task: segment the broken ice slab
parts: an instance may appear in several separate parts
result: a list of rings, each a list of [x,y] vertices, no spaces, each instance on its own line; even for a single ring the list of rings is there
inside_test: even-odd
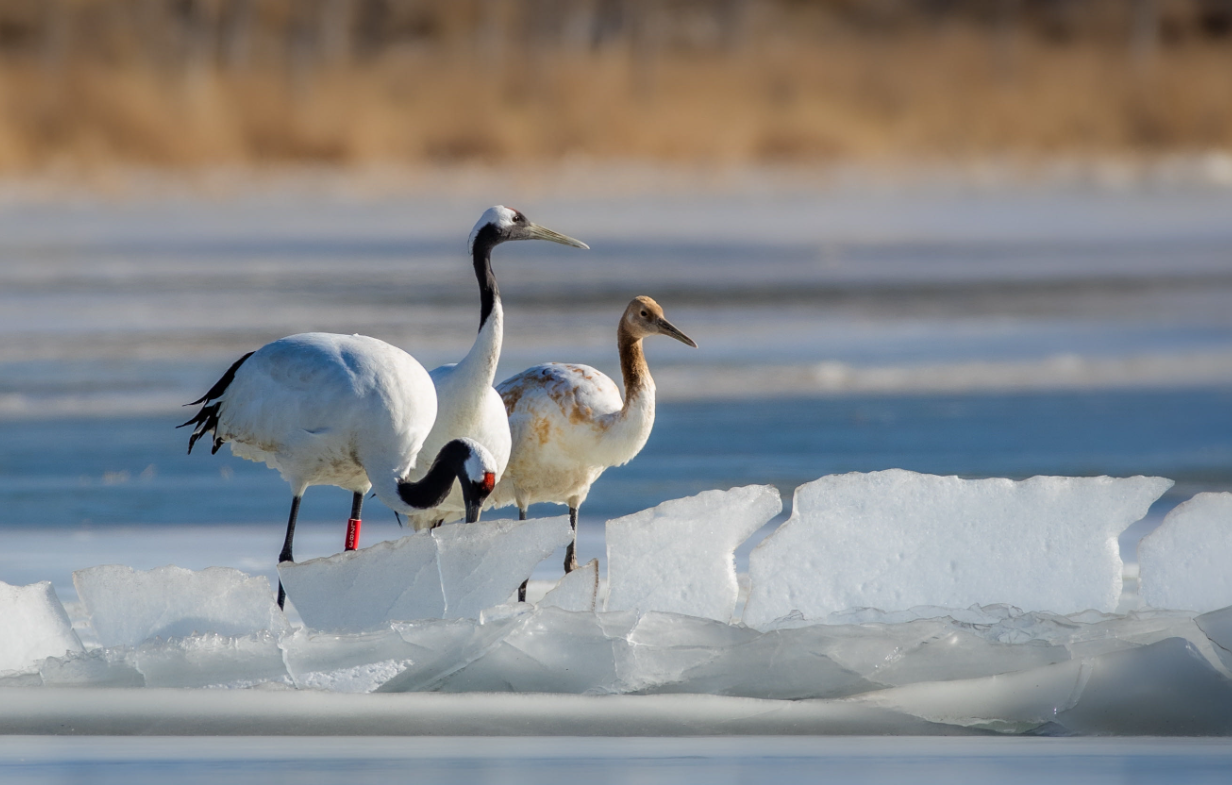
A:
[[[881,688],[835,662],[818,648],[805,630],[789,630],[760,634],[748,628],[688,617],[654,613],[644,615],[628,638],[632,646],[621,665],[625,689],[648,693],[689,693],[788,699],[841,697]],[[824,630],[811,628],[825,636]]]
[[[710,490],[690,497],[668,501],[650,509],[606,522],[609,591],[605,609],[672,612],[726,622],[731,621],[739,593],[733,551],[783,508],[779,492],[772,486],[745,486],[726,491]]]
[[[425,530],[396,540],[380,542],[369,547],[302,562],[278,564],[278,571],[289,600],[309,628],[329,631],[361,631],[385,627],[391,619],[440,618],[446,610],[436,556],[436,544],[429,531]]]
[[[633,612],[603,613],[575,613],[552,607],[544,607],[518,618],[505,634],[478,658],[435,683],[433,689],[444,692],[533,692],[606,694],[620,691],[620,679],[616,667],[617,660],[630,646],[627,636],[638,620]]]
[[[445,618],[477,618],[482,610],[507,601],[539,563],[572,541],[573,533],[566,516],[524,521],[502,520],[483,521],[479,524],[457,524],[438,527],[431,532],[437,543],[440,574],[445,596]]]
[[[297,687],[351,693],[364,693],[372,691],[411,665],[419,652],[394,630],[386,626],[385,629],[359,633],[335,634],[299,629],[283,638],[280,644],[285,656],[287,667]]]
[[[153,637],[167,638],[209,633],[237,636],[265,630],[279,631],[286,626],[285,617],[277,606],[268,581],[262,577],[252,577],[232,568],[212,567],[197,572],[169,565],[143,572],[121,565],[107,565],[78,571],[73,574],[73,581],[100,642],[104,647],[133,646]]]
[[[412,662],[400,673],[380,686],[377,692],[401,692],[434,690],[439,682],[485,654],[519,623],[519,617],[509,617],[494,621],[481,622],[467,619],[445,620],[422,620],[394,623],[392,627],[410,647]]]
[[[1200,613],[1232,606],[1232,510],[1232,493],[1220,493],[1200,493],[1170,511],[1158,528],[1142,539],[1138,546],[1139,578],[1138,594],[1146,607],[1191,611]]]
[[[168,640],[146,641],[133,652],[133,660],[147,687],[218,687],[245,688],[267,683],[291,684],[278,636],[267,630],[250,635],[234,637],[215,634],[196,635]]]
[[[595,611],[599,582],[598,559],[592,559],[590,562],[564,575],[556,585],[536,604],[540,607],[558,607],[568,611],[589,612]]]
[[[1089,609],[1112,612],[1119,601],[1123,571],[1116,536],[1146,513],[1149,507],[1173,482],[1164,478],[1034,477],[1020,482],[1006,479],[967,480],[892,470],[825,477],[797,488],[791,518],[750,554],[750,593],[743,617],[746,624],[762,629],[796,611],[805,619],[819,619],[858,607],[895,611],[920,606],[963,608],[976,604],[1006,603],[1022,609],[1068,614]]]
[[[1169,638],[1149,645],[1111,653],[1089,661],[1090,671],[1077,702],[1056,715],[1056,722],[1071,732],[1085,734],[1156,736],[1226,736],[1232,733],[1232,683],[1212,666],[1189,641],[1179,638]]]
[[[1084,677],[1089,671],[1082,661],[1073,660],[1026,671],[971,679],[940,682],[925,682],[873,692],[850,699],[853,703],[901,712],[933,722],[1007,732],[1026,732],[1054,720],[1057,712],[1071,708],[1079,700]]]
[[[278,569],[290,601],[308,626],[320,631],[357,632],[386,628],[391,621],[436,618],[473,618],[486,608],[505,602],[540,561],[572,538],[567,516],[523,521],[500,520],[477,523],[446,525],[366,548],[304,562],[279,564]]]
[[[0,672],[30,669],[45,657],[62,657],[68,652],[81,652],[83,647],[69,619],[50,582],[45,581],[24,586],[13,586],[0,581]]]

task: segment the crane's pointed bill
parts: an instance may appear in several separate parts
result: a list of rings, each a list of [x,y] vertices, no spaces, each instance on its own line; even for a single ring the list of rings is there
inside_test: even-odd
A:
[[[525,233],[529,235],[529,239],[534,239],[545,240],[583,249],[589,249],[588,245],[578,240],[559,233],[533,223],[526,225]]]
[[[657,321],[657,325],[661,334],[669,336],[693,348],[697,348],[697,344],[690,338],[665,319],[659,318]]]

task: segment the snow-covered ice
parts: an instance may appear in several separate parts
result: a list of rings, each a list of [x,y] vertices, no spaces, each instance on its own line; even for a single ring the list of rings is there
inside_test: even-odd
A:
[[[106,565],[77,571],[73,575],[74,585],[89,614],[91,625],[103,646],[135,646],[152,637],[175,637],[209,633],[231,636],[285,627],[286,622],[267,581],[230,568],[212,567],[197,572],[169,565],[147,571],[137,571],[123,565]]]
[[[1172,510],[1157,529],[1142,539],[1138,545],[1139,595],[1145,605],[1150,607],[1203,612],[1224,608],[1232,604],[1232,493],[1200,493]]]
[[[797,611],[805,619],[820,619],[855,608],[901,610],[919,606],[965,608],[973,604],[1006,603],[1023,609],[1071,613],[1089,609],[1111,612],[1121,595],[1122,566],[1116,538],[1124,529],[1145,515],[1149,506],[1173,484],[1165,478],[1035,477],[1021,481],[1002,479],[968,480],[889,470],[824,477],[796,488],[792,517],[750,554],[750,594],[742,619],[752,627],[765,628]]]
[[[73,629],[70,621],[50,582],[44,581],[26,586],[13,586],[0,581],[0,672],[24,669],[46,657],[62,657],[68,652],[82,651],[82,643]]]
[[[563,576],[557,584],[545,594],[538,604],[539,607],[556,607],[573,611],[595,611],[599,584],[599,564],[596,558],[586,564]]]
[[[566,516],[525,521],[500,520],[442,526],[364,548],[304,562],[279,564],[278,570],[288,597],[306,624],[315,630],[356,632],[386,627],[390,621],[436,618],[473,618],[486,608],[505,602],[541,561],[573,537]]]
[[[668,501],[647,510],[606,522],[609,589],[607,610],[667,611],[727,622],[732,618],[739,592],[733,554],[736,548],[783,509],[780,495],[773,486],[745,486],[726,491],[710,490],[690,497]]]

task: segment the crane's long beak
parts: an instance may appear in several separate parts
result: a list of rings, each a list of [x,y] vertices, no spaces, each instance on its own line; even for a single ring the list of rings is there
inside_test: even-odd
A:
[[[697,344],[690,338],[665,319],[660,317],[656,322],[661,334],[669,336],[693,348],[697,348]]]
[[[538,225],[533,223],[529,223],[524,230],[529,237],[526,239],[534,239],[545,240],[583,249],[589,249],[589,246],[583,242]]]

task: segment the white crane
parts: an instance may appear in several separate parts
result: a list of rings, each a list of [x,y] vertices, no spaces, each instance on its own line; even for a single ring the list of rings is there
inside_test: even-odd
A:
[[[430,455],[452,439],[468,437],[487,447],[496,461],[498,482],[504,471],[510,454],[511,440],[509,425],[504,406],[493,384],[503,340],[503,310],[498,287],[491,265],[491,252],[496,245],[512,240],[545,240],[584,249],[589,248],[585,243],[532,223],[520,211],[498,205],[485,211],[473,228],[468,242],[480,293],[480,325],[478,334],[468,354],[458,363],[440,366],[430,373],[437,394],[438,408],[435,423],[424,441],[423,451]],[[434,508],[412,514],[408,518],[417,531],[460,517],[465,512],[464,500],[458,490],[452,490],[447,498]],[[408,479],[418,479],[427,468],[413,468]]]
[[[470,523],[478,519],[481,505],[496,484],[496,461],[485,447],[469,438],[450,441],[437,453],[430,469],[416,482],[407,480],[436,417],[437,399],[431,379],[421,364],[401,349],[367,336],[307,333],[276,340],[239,359],[197,403],[203,407],[186,425],[194,425],[188,451],[207,432],[213,435],[212,453],[229,441],[233,454],[277,469],[292,488],[293,498],[280,562],[293,561],[292,544],[299,505],[307,486],[326,484],[348,489],[354,493],[348,543],[355,538],[363,496],[370,490],[393,510],[408,513],[438,506],[458,479]],[[283,607],[286,595],[280,583],[278,602]]]
[[[576,568],[575,546],[578,509],[588,495],[589,489],[606,468],[625,464],[639,453],[651,433],[655,415],[655,387],[641,346],[645,336],[667,335],[695,348],[697,344],[665,319],[662,308],[649,296],[634,297],[621,316],[617,337],[625,393],[623,402],[615,382],[599,371],[586,365],[548,363],[530,368],[496,386],[508,414],[514,444],[504,475],[489,498],[487,506],[498,507],[516,503],[524,520],[528,506],[539,501],[568,504],[574,540],[566,549],[565,573]],[[519,597],[525,597],[525,583]]]

